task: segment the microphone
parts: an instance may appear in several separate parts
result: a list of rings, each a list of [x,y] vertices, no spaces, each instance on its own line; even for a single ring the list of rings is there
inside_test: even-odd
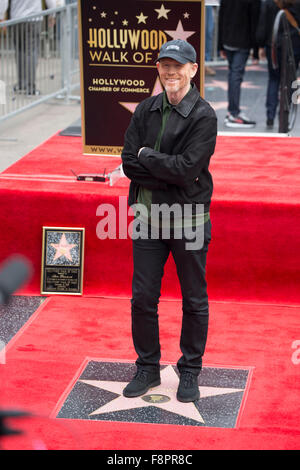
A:
[[[22,286],[25,282],[29,280],[32,274],[32,267],[30,262],[24,257],[20,255],[13,255],[6,260],[0,267],[0,304],[7,304],[11,295]]]

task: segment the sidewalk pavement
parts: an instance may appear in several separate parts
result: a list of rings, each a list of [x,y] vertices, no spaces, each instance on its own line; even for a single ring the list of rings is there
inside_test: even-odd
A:
[[[71,101],[67,105],[63,99],[54,99],[34,107],[0,123],[0,173],[17,161],[39,145],[58,132],[64,129],[80,118],[81,114],[81,104],[77,101]],[[79,95],[80,91],[75,89],[75,95]]]
[[[62,100],[54,99],[46,103],[41,104],[1,123],[0,130],[0,170],[1,172],[56,133],[68,127],[81,118],[81,105],[76,101],[67,104]],[[254,129],[229,129],[224,126],[224,121],[227,111],[227,66],[225,62],[213,67],[216,72],[216,76],[205,76],[205,99],[210,102],[216,111],[218,119],[218,131],[224,133],[235,132],[239,134],[245,132],[251,133],[274,134],[278,133],[278,119],[276,119],[274,129],[270,131],[266,129],[266,123],[265,100],[268,75],[266,62],[247,66],[241,93],[241,103],[242,111],[258,123]],[[292,136],[300,136],[300,108],[295,126],[291,133]],[[77,89],[76,94],[80,94]]]

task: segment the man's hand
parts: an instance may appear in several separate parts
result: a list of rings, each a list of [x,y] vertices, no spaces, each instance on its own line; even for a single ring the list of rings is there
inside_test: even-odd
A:
[[[137,156],[137,158],[139,158],[141,151],[146,147],[143,147],[139,149]]]
[[[3,27],[2,26],[1,31],[3,31],[3,33],[6,33],[7,29],[6,25],[5,27]],[[5,20],[4,19],[0,19],[0,23],[4,22]]]

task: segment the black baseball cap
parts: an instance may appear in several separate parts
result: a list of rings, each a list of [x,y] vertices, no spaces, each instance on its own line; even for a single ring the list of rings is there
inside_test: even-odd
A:
[[[172,40],[165,43],[162,46],[157,60],[159,61],[163,58],[170,58],[175,60],[180,63],[185,64],[189,62],[195,63],[197,59],[197,55],[195,50],[193,46],[186,41],[179,39],[175,39],[177,40]]]

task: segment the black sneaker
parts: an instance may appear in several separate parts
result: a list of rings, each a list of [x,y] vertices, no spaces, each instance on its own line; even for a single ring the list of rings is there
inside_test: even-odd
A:
[[[226,127],[235,128],[251,128],[255,127],[256,123],[256,122],[251,120],[245,115],[241,113],[239,115],[235,117],[230,114],[227,114],[224,123]]]
[[[200,397],[200,393],[198,383],[198,376],[192,373],[187,371],[183,371],[180,376],[180,380],[177,392],[177,399],[181,402],[192,402],[198,400]]]
[[[35,88],[31,88],[27,89],[27,90],[26,94],[30,96],[37,96],[41,95],[41,94],[40,90],[38,90]]]
[[[26,88],[22,88],[17,85],[14,85],[13,89],[14,93],[19,94],[26,94],[27,90]]]
[[[274,119],[267,119],[267,120],[266,124],[268,129],[272,129],[274,126]]]
[[[160,371],[154,372],[148,371],[144,369],[139,369],[134,377],[131,381],[125,388],[123,391],[123,395],[130,398],[139,396],[144,394],[152,387],[158,386],[161,382],[160,377]]]

